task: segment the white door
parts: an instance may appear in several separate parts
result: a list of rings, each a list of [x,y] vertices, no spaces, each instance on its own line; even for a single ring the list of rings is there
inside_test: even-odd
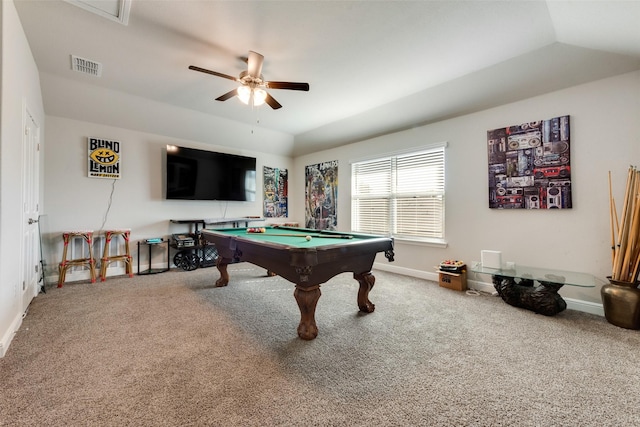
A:
[[[23,234],[22,280],[23,310],[27,308],[31,300],[39,293],[40,261],[39,232],[38,226],[39,212],[39,128],[26,108],[25,111],[25,127],[23,135],[23,146],[22,155],[23,163],[22,192],[23,212],[22,216]]]

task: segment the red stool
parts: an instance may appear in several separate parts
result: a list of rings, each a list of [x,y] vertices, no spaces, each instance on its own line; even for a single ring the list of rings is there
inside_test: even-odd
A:
[[[77,231],[63,232],[64,247],[63,250],[62,260],[59,266],[59,275],[58,288],[62,287],[65,281],[68,268],[72,266],[88,266],[91,277],[91,282],[95,283],[96,279],[95,266],[95,261],[92,248],[93,242],[93,231]],[[67,257],[69,243],[73,241],[76,238],[82,238],[88,247],[88,257],[75,258],[68,260]]]
[[[130,253],[129,240],[130,242],[130,230],[127,229],[123,230],[109,230],[105,231],[105,242],[103,256],[101,259],[101,269],[100,271],[101,281],[106,281],[106,272],[108,265],[113,262],[122,261],[125,263],[126,273],[129,277],[133,277],[132,257]],[[110,256],[110,245],[113,238],[120,236],[124,239],[125,254],[123,254]]]

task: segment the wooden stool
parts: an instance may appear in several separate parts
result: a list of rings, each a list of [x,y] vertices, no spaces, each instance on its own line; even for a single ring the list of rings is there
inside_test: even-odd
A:
[[[63,233],[64,246],[63,251],[62,260],[59,266],[59,275],[58,288],[62,287],[65,281],[67,269],[72,266],[86,265],[89,267],[91,278],[91,282],[95,283],[96,279],[95,268],[95,261],[92,248],[93,242],[93,231],[72,231]],[[88,258],[76,258],[67,260],[67,252],[69,244],[74,238],[82,238],[88,246]]]
[[[101,272],[100,270],[101,281],[106,281],[107,266],[113,262],[121,261],[125,262],[126,272],[130,277],[133,277],[132,258],[130,251],[129,241],[130,239],[130,230],[107,230],[105,233],[105,242],[103,256],[101,259]],[[111,239],[118,236],[122,236],[124,240],[125,254],[109,256]]]

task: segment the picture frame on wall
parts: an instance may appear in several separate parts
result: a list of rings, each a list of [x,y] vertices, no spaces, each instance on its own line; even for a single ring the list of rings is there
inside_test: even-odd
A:
[[[570,151],[570,117],[566,115],[546,120],[538,120],[487,131],[489,204],[490,209],[568,209],[573,207],[571,178]]]
[[[266,218],[284,218],[288,217],[288,173],[287,169],[274,168],[265,166],[263,168],[263,180],[264,184],[263,193],[263,216]]]
[[[338,160],[334,160],[305,166],[305,227],[320,230],[337,230],[337,224],[338,175]]]
[[[88,163],[88,177],[102,179],[121,179],[121,163],[122,159],[121,144],[119,141],[93,137],[88,137],[87,140],[88,155],[87,159]]]

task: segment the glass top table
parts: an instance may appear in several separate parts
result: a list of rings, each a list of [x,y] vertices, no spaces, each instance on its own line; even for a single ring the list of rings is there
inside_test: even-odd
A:
[[[526,266],[516,264],[513,268],[503,268],[499,269],[484,267],[480,262],[472,266],[471,271],[476,273],[489,274],[493,276],[499,276],[517,279],[534,280],[543,283],[552,283],[590,288],[606,283],[595,276],[587,273]]]
[[[495,288],[498,293],[505,302],[513,306],[527,309],[548,316],[552,316],[566,309],[567,305],[563,298],[558,294],[558,290],[564,285],[568,285],[586,288],[592,288],[599,284],[604,282],[591,274],[518,265],[508,268],[499,269],[483,267],[481,263],[475,263],[470,270],[475,273],[490,274]]]

